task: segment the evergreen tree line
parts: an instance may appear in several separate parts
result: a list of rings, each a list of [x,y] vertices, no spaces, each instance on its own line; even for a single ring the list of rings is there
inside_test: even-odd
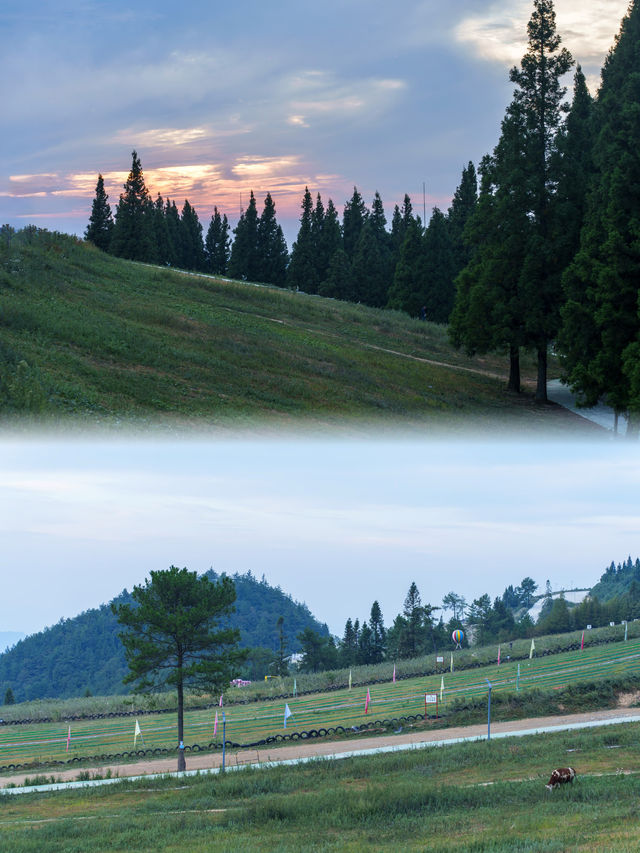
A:
[[[556,31],[553,0],[536,0],[528,26],[529,46],[520,66],[512,68],[509,79],[515,84],[513,98],[505,113],[497,146],[479,164],[479,198],[462,237],[469,258],[456,280],[456,296],[449,329],[452,342],[468,352],[506,351],[510,359],[509,389],[520,391],[519,355],[523,348],[538,352],[537,400],[546,401],[547,353],[552,343],[562,357],[566,379],[587,407],[604,399],[616,412],[630,415],[629,434],[636,434],[640,402],[640,316],[638,312],[638,270],[640,263],[640,91],[638,87],[638,58],[640,50],[640,0],[633,0],[602,71],[600,88],[595,99],[589,94],[580,65],[576,66],[571,107],[564,102],[566,91],[560,81],[575,63]]]
[[[554,599],[548,580],[541,610],[535,624],[528,611],[541,596],[536,595],[537,585],[530,577],[525,577],[517,587],[510,585],[492,601],[486,592],[468,604],[464,597],[452,591],[445,595],[440,606],[423,604],[416,582],[412,583],[405,598],[402,612],[396,616],[391,626],[386,629],[379,603],[374,600],[368,621],[347,618],[342,638],[337,641],[331,636],[321,636],[309,626],[297,636],[303,651],[302,669],[311,672],[413,658],[453,649],[452,633],[459,628],[463,633],[462,647],[468,647],[470,640],[477,645],[508,642],[518,639],[586,629],[589,624],[594,628],[640,617],[640,558],[633,562],[630,557],[617,567],[612,563],[590,595],[577,605],[569,604],[562,594]],[[616,583],[615,592],[608,600],[602,600],[606,594],[605,583]],[[451,613],[450,618],[445,623],[443,612]],[[602,598],[595,594],[602,589]]]
[[[314,203],[309,189],[305,187],[299,229],[290,256],[271,194],[267,193],[260,215],[253,191],[231,237],[227,217],[215,208],[205,236],[196,212],[187,199],[179,212],[174,200],[152,199],[146,186],[139,156],[133,151],[131,170],[113,216],[100,174],[85,237],[101,249],[126,259],[163,264],[279,286],[373,306],[393,308],[440,323],[447,323],[454,301],[454,279],[466,262],[468,254],[462,240],[465,223],[476,205],[477,192],[475,166],[469,162],[446,216],[436,207],[426,228],[414,214],[410,197],[405,195],[402,206],[395,206],[389,231],[381,197],[376,193],[369,211],[357,187],[344,207],[342,222],[331,198],[325,207],[319,192]]]

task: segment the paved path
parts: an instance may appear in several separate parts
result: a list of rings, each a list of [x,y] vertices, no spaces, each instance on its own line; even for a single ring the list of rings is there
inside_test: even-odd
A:
[[[558,379],[548,381],[547,388],[547,394],[549,399],[580,416],[601,426],[613,433],[615,424],[615,415],[613,409],[603,404],[588,409],[576,407],[576,396]],[[620,416],[618,423],[618,434],[624,436],[626,429],[626,420],[625,416]]]
[[[375,736],[365,733],[345,741],[325,741],[317,740],[279,747],[228,751],[225,764],[229,770],[248,765],[263,766],[278,763],[299,763],[323,757],[332,758],[346,758],[360,755],[444,745],[487,738],[487,723],[477,725],[434,730],[422,730],[391,735]],[[0,794],[13,794],[106,784],[120,781],[124,778],[150,777],[174,773],[178,776],[219,771],[222,763],[221,752],[204,754],[188,754],[186,775],[176,773],[177,757],[143,761],[130,764],[116,764],[72,769],[53,773],[59,783],[39,786],[19,787],[11,789],[0,788]],[[602,711],[491,723],[491,739],[598,726],[626,722],[640,722],[640,713],[637,708],[624,707]],[[12,784],[22,786],[26,777],[36,775],[32,772],[0,777],[0,785]],[[112,779],[78,782],[77,777],[80,771],[91,775],[111,773]]]

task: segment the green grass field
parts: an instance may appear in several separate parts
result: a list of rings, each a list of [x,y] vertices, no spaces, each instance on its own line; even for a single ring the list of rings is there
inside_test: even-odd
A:
[[[83,853],[87,850],[166,853],[210,851],[504,851],[636,851],[640,845],[638,799],[640,792],[640,742],[637,725],[627,724],[594,729],[415,750],[408,752],[338,760],[324,759],[303,765],[257,769],[245,768],[220,776],[168,777],[135,783],[124,780],[109,786],[59,792],[4,796],[0,800],[0,846],[15,853],[45,850],[49,853]],[[569,764],[578,770],[576,783],[550,793],[544,787],[553,768]]]
[[[517,399],[505,393],[507,359],[501,355],[470,359],[450,347],[444,327],[412,320],[405,315],[278,289],[155,268],[113,258],[74,238],[39,231],[0,242],[0,288],[2,295],[0,365],[2,369],[5,413],[65,421],[70,414],[80,423],[215,427],[246,427],[258,421],[271,424],[306,423],[310,426],[414,423],[482,425],[497,419],[530,427],[566,431],[568,421],[553,407],[535,407],[529,394]],[[523,381],[533,381],[534,363],[524,358]]]
[[[290,698],[286,700],[293,715],[284,729],[284,699],[233,705],[224,708],[227,741],[247,745],[272,737],[329,729],[341,726],[346,729],[366,723],[379,722],[378,729],[396,729],[400,718],[414,717],[425,712],[425,694],[437,694],[440,705],[428,705],[428,716],[451,715],[454,723],[460,722],[460,710],[480,699],[480,706],[484,708],[488,678],[497,703],[502,693],[524,697],[535,691],[556,691],[579,683],[611,680],[640,674],[640,638],[622,642],[517,662],[505,662],[480,668],[353,688]],[[0,727],[0,766],[34,764],[46,766],[52,762],[130,753],[134,748],[135,718],[120,718],[7,726]],[[209,749],[211,743],[222,745],[222,709],[214,707],[204,710],[188,710],[185,716],[185,744]],[[174,749],[177,741],[177,726],[175,713],[142,715],[139,720],[142,736],[135,743],[137,749]],[[517,716],[545,712],[545,701],[552,714],[558,710],[544,698],[540,707],[513,701],[503,709],[497,704],[495,714]],[[445,721],[432,721],[426,725],[446,725]],[[214,737],[215,714],[219,717],[217,732]],[[365,713],[367,689],[370,699]],[[597,691],[590,701],[598,702]],[[67,749],[70,725],[71,738]]]

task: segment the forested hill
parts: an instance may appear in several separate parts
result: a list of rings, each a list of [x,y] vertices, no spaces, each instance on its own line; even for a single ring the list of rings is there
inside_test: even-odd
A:
[[[62,698],[83,695],[88,691],[95,696],[129,692],[121,681],[127,671],[122,644],[118,637],[119,627],[109,603],[86,611],[73,618],[63,619],[55,625],[23,639],[11,649],[0,656],[0,701],[10,687],[16,701],[50,697]],[[307,627],[325,635],[329,634],[328,628],[313,617],[306,605],[296,602],[279,588],[270,586],[265,580],[258,581],[250,572],[233,576],[237,591],[236,610],[229,623],[240,630],[242,647],[276,649],[278,645],[277,620],[281,615],[289,652],[300,650],[296,635]],[[130,594],[125,590],[113,600],[118,603],[131,600]],[[219,576],[211,570],[208,574],[213,581]]]
[[[617,597],[629,593],[631,586],[634,582],[640,589],[640,559],[636,558],[635,563],[629,555],[627,560],[616,565],[613,561],[603,574],[598,582],[592,589],[590,594],[592,598],[597,598],[603,602],[607,602]]]

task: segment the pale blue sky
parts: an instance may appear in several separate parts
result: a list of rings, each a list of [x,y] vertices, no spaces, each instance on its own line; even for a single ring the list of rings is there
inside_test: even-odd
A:
[[[34,631],[108,600],[125,588],[143,582],[149,571],[175,564],[199,571],[252,572],[301,600],[336,633],[341,634],[347,617],[366,619],[374,599],[378,599],[388,624],[400,610],[409,585],[415,579],[424,600],[437,605],[451,589],[472,599],[487,591],[492,598],[529,575],[543,588],[548,578],[554,587],[595,583],[610,561],[640,556],[640,463],[635,445],[603,439],[596,443],[498,441],[309,440],[161,441],[80,439],[66,441],[37,438],[0,442],[0,523],[4,592],[0,600],[0,630]]]
[[[408,191],[418,212],[422,210],[422,185],[426,182],[428,215],[434,203],[446,209],[468,160],[476,162],[496,144],[501,119],[512,92],[507,70],[520,60],[526,46],[526,24],[533,7],[532,0],[402,0],[394,5],[380,0],[280,0],[269,4],[252,0],[235,3],[99,0],[4,0],[0,8],[0,80],[4,132],[0,137],[0,221],[84,232],[99,171],[103,173],[111,202],[115,204],[131,163],[131,149],[138,149],[151,192],[194,203],[206,228],[214,203],[234,221],[253,188],[261,208],[265,193],[271,190],[289,239],[296,233],[300,201],[305,184],[341,208],[357,184],[368,204],[378,189],[389,215]],[[627,0],[556,0],[558,29],[593,84],[627,7]]]

